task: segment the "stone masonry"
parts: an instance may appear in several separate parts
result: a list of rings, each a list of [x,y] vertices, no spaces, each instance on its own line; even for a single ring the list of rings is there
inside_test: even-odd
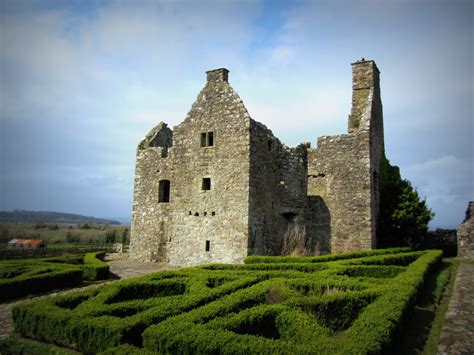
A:
[[[228,70],[223,68],[207,72],[207,81],[184,121],[172,130],[164,123],[159,123],[140,143],[137,150],[137,158],[131,236],[130,256],[135,259],[165,261],[172,265],[183,266],[214,262],[229,263],[241,263],[247,255],[279,255],[282,250],[283,238],[288,231],[297,227],[305,239],[307,248],[316,253],[339,252],[374,248],[376,244],[376,223],[379,201],[378,182],[379,164],[384,152],[382,109],[379,84],[379,72],[374,61],[362,60],[352,64],[353,76],[353,95],[347,135],[319,137],[316,149],[305,143],[291,149],[280,142],[267,127],[251,118],[240,98],[228,83]]]
[[[459,227],[457,232],[458,246],[458,256],[460,257],[474,259],[474,201],[470,201],[467,209],[465,218],[463,222]]]

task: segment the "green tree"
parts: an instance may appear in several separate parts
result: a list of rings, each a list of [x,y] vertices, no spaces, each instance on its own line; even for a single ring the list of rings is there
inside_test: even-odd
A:
[[[380,171],[380,211],[377,230],[379,245],[382,247],[406,245],[413,247],[420,247],[421,240],[426,234],[428,230],[428,223],[434,217],[434,213],[428,207],[425,200],[421,200],[416,189],[414,189],[409,181],[401,178],[399,167],[390,165],[390,162],[384,157],[381,162]]]
[[[66,234],[66,242],[69,243],[80,243],[80,238],[79,236],[72,233],[68,231]]]
[[[116,241],[116,230],[114,229],[106,232],[105,241],[106,245],[107,244],[115,243]]]
[[[121,239],[121,243],[123,244],[127,244],[128,240],[128,228],[124,228],[122,232]]]
[[[4,225],[0,224],[0,240],[2,243],[6,243],[7,242],[11,239],[9,233],[9,229],[7,225]]]

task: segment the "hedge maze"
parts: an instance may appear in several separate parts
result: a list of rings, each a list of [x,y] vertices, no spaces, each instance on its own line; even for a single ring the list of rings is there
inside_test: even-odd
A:
[[[248,257],[244,265],[215,264],[173,271],[166,271],[134,279],[119,281],[94,289],[22,304],[12,309],[16,330],[24,335],[75,348],[86,353],[188,353],[238,354],[257,353],[379,353],[389,351],[406,315],[414,304],[426,276],[441,261],[441,251],[412,251],[401,248],[317,257]]]
[[[84,280],[96,280],[108,278],[109,268],[108,264],[100,260],[104,254],[103,252],[97,252],[91,253],[61,257],[18,260],[5,260],[0,262],[0,302],[15,298],[27,296],[31,294],[36,294],[61,288],[75,286],[79,284]]]

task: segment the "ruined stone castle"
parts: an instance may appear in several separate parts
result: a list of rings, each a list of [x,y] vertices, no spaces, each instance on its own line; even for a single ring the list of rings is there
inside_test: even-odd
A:
[[[379,71],[374,61],[362,60],[352,64],[352,106],[348,121],[348,134],[318,137],[316,149],[305,143],[291,149],[281,143],[266,126],[252,119],[238,95],[228,83],[228,70],[223,68],[207,71],[207,81],[184,121],[172,130],[164,123],[158,123],[138,145],[131,234],[130,257],[143,260],[167,261],[172,265],[192,265],[215,262],[224,263],[241,263],[247,255],[277,255],[281,253],[284,236],[290,230],[297,230],[304,236],[307,248],[319,252],[337,252],[375,248],[376,242],[376,224],[379,203],[378,178],[380,160],[384,153],[383,122],[379,83]]]

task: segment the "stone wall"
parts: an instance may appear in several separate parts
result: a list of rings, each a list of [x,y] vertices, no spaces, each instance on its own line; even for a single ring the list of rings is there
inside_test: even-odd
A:
[[[439,228],[433,231],[429,231],[425,236],[422,236],[420,243],[423,249],[429,250],[430,249],[434,249],[443,250],[443,257],[457,257],[457,231],[454,229],[439,229]]]
[[[379,200],[377,176],[381,157],[384,153],[382,112],[379,83],[379,72],[374,62],[362,60],[353,64],[353,95],[347,135],[319,137],[316,149],[311,149],[309,142],[292,149],[281,143],[266,126],[251,119],[239,97],[228,83],[228,71],[224,68],[207,72],[207,82],[192,106],[185,120],[171,131],[163,122],[154,128],[138,146],[132,224],[130,256],[137,259],[166,261],[173,265],[183,266],[214,262],[239,263],[249,254],[276,255],[281,254],[284,236],[295,227],[304,235],[307,249],[316,253],[337,252],[375,248],[376,224]],[[162,187],[169,183],[169,195]]]
[[[458,248],[458,256],[460,257],[474,259],[474,201],[470,201],[467,209],[465,218],[463,222],[459,227],[457,232]]]
[[[150,132],[140,143],[137,150],[137,155],[135,175],[134,201],[132,215],[131,228],[130,257],[144,260],[167,261],[167,243],[169,231],[167,227],[169,219],[169,203],[158,203],[159,193],[159,179],[171,179],[171,168],[170,159],[166,158],[168,150],[172,145],[172,131],[162,122],[155,126]]]
[[[303,212],[306,195],[306,149],[303,145],[296,148],[289,148],[284,145],[262,124],[252,120],[251,127],[250,179],[249,222],[249,254],[268,255],[280,255],[283,236],[292,225],[296,223],[300,225],[304,225]]]
[[[313,216],[310,229],[314,239],[319,241],[322,252],[340,252],[376,248],[376,226],[379,204],[379,194],[377,177],[379,173],[380,160],[384,153],[382,107],[380,97],[379,72],[374,62],[363,60],[352,64],[353,76],[352,108],[349,117],[348,134],[336,136],[319,136],[316,149],[310,149],[308,161],[308,196],[315,200],[310,205],[308,213]]]
[[[227,82],[228,71],[224,68],[208,72],[208,81],[196,100],[183,123],[175,127],[173,133],[173,143],[164,157],[156,150],[161,148],[145,146],[137,153],[137,171],[135,185],[132,237],[130,253],[131,257],[148,260],[151,251],[152,259],[166,259],[172,265],[192,265],[209,262],[240,263],[247,254],[248,240],[249,169],[249,136],[250,118],[241,100]],[[171,188],[169,203],[158,203],[158,180],[169,179]],[[201,146],[202,134],[213,132],[212,145]],[[203,178],[210,178],[210,190],[203,190]]]

